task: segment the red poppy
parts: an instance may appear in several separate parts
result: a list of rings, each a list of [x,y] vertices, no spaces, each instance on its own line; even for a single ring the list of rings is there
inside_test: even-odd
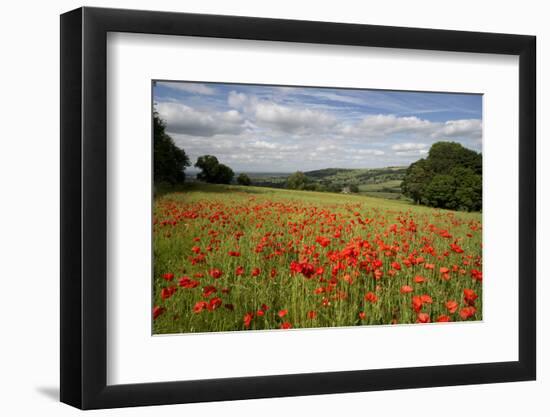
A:
[[[256,315],[260,317],[263,316],[264,316],[265,312],[264,311],[260,309],[260,311],[259,309],[256,313]]]
[[[162,276],[162,278],[168,281],[172,281],[174,277],[174,274],[172,273],[164,273]]]
[[[424,294],[420,296],[422,303],[426,303],[431,304],[433,301],[432,297],[427,294]]]
[[[307,317],[310,319],[315,319],[317,317],[317,313],[314,311],[310,311],[307,313]]]
[[[278,313],[278,316],[282,318],[283,317],[287,315],[288,311],[289,310],[284,309],[282,311],[281,309]]]
[[[417,323],[429,323],[430,321],[430,316],[426,313],[418,313],[417,316]]]
[[[221,277],[222,275],[222,271],[216,268],[214,268],[210,270],[209,273],[212,278],[217,279]]]
[[[214,298],[213,298],[209,301],[208,308],[209,311],[212,311],[216,309],[222,305],[222,301],[221,298],[217,297],[216,297]]]
[[[405,285],[401,287],[400,292],[403,294],[411,293],[413,290],[413,288],[412,287],[408,285]]]
[[[459,304],[454,300],[450,300],[445,303],[445,306],[449,312],[449,313],[454,314],[458,308]]]
[[[417,283],[423,283],[427,281],[427,279],[421,276],[417,275],[416,277],[415,275],[414,282]]]
[[[281,330],[282,329],[291,329],[292,327],[291,323],[289,322],[285,322],[280,325]]]
[[[463,253],[464,251],[460,246],[454,243],[453,242],[450,246],[452,251],[456,252],[457,253]]]
[[[468,289],[464,289],[464,300],[466,303],[467,304],[471,306],[474,305],[475,301],[478,297],[474,290],[467,288]]]
[[[208,308],[208,303],[205,301],[198,301],[193,308],[193,312],[197,314]]]
[[[261,271],[260,272],[260,268],[256,267],[252,269],[251,275],[255,277],[259,275]]]
[[[269,308],[266,304],[262,304],[261,307],[262,310],[265,311],[269,310]]]
[[[440,315],[436,320],[436,322],[450,322],[451,320],[451,318],[447,315]]]
[[[397,262],[392,262],[391,265],[392,268],[398,271],[402,270],[401,269],[401,265]]]
[[[207,286],[203,287],[203,295],[204,297],[208,297],[213,294],[217,292],[217,291],[216,287],[212,286]]]
[[[165,312],[165,308],[159,306],[155,306],[153,309],[153,319],[156,320],[159,316]]]
[[[464,320],[466,320],[471,317],[475,315],[476,311],[476,308],[472,306],[468,306],[461,309],[459,313],[460,317]]]
[[[199,281],[191,280],[189,277],[185,276],[181,278],[180,279],[178,283],[179,286],[184,288],[188,288],[188,289],[197,287],[200,284]]]
[[[449,268],[445,267],[440,267],[440,272],[441,274],[445,274],[449,273],[450,269],[449,271]]]
[[[236,257],[240,257],[240,252],[236,251],[230,251],[228,252],[229,256]]]
[[[238,276],[240,276],[244,274],[244,267],[240,266],[238,266],[235,271],[235,274]]]
[[[358,313],[358,316],[360,320],[364,320],[366,317],[366,313],[362,311]]]
[[[373,304],[377,302],[378,298],[373,292],[369,292],[364,296],[365,300]]]
[[[316,242],[323,247],[325,247],[329,245],[330,243],[330,239],[325,237],[321,237],[321,236],[316,238]]]
[[[177,288],[178,287],[172,286],[171,287],[163,288],[161,291],[161,297],[164,301],[165,300],[169,298],[176,292]]]
[[[476,269],[472,269],[470,272],[472,278],[477,281],[482,281],[482,271],[480,271]]]
[[[418,313],[422,308],[423,304],[422,300],[420,296],[413,296],[412,299],[412,307],[414,311]]]
[[[247,328],[249,328],[252,320],[254,316],[252,312],[251,314],[250,312],[245,314],[243,319],[244,325]]]

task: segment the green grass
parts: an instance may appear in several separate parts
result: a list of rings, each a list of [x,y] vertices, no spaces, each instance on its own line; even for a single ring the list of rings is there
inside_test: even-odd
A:
[[[478,296],[475,305],[477,312],[468,320],[480,320],[482,312],[482,284],[470,277],[471,268],[481,270],[481,214],[445,211],[414,205],[406,201],[383,200],[375,197],[255,187],[191,184],[182,187],[156,189],[154,205],[154,304],[164,311],[154,322],[154,333],[175,333],[244,330],[243,316],[254,313],[249,329],[276,329],[286,322],[297,328],[409,323],[417,322],[418,315],[411,307],[412,296],[426,294],[432,297],[433,303],[421,306],[432,322],[445,313],[453,322],[462,320],[458,313],[464,307],[463,290],[471,287]],[[291,263],[304,261],[325,271],[310,278],[291,271]],[[197,302],[207,301],[220,297],[222,305],[212,310],[192,311]],[[448,281],[442,279],[439,268],[454,265],[465,271],[451,272]],[[378,279],[362,263],[373,269],[375,260],[381,261],[382,278]],[[178,282],[183,276],[199,283],[195,288],[178,287]],[[412,254],[414,258],[425,257],[424,264],[406,266],[404,260]],[[461,306],[451,315],[443,303],[455,299]],[[162,289],[175,286],[177,290],[170,298],[161,298]],[[454,241],[465,251],[461,255],[449,249]],[[203,288],[214,285],[216,293],[204,297]],[[379,298],[374,304],[364,300],[369,291]],[[410,294],[401,294],[400,287],[410,285],[415,291]],[[320,236],[331,240],[325,248],[315,240]],[[392,262],[399,262],[401,269],[391,276]],[[270,308],[261,317],[257,314],[263,303]],[[419,274],[428,281],[417,285],[413,279]],[[214,268],[223,272],[218,279],[209,274]],[[345,247],[357,250],[356,254],[345,257]],[[337,256],[343,267],[333,275],[332,268],[338,264]],[[447,230],[453,238],[441,237],[441,230]],[[431,245],[436,255],[421,251]],[[235,275],[238,266],[244,267],[243,276]],[[173,280],[167,281],[162,275],[169,273],[174,274]],[[281,309],[289,312],[282,318],[277,314]],[[229,251],[239,251],[240,257],[230,256]],[[416,231],[409,230],[411,220],[416,224]],[[426,263],[435,265],[433,270],[424,269]],[[252,277],[253,268],[259,268],[260,274]],[[307,316],[311,310],[317,314],[313,320]],[[324,288],[326,292],[315,294],[318,288]],[[360,311],[365,313],[364,320],[359,317]]]

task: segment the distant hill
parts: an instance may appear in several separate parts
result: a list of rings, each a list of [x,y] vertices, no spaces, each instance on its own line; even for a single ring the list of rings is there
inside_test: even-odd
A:
[[[356,190],[361,194],[384,198],[397,199],[402,198],[400,185],[406,171],[407,167],[388,167],[384,168],[362,169],[329,168],[304,172],[310,183],[309,187],[314,190],[340,193]],[[253,185],[277,188],[285,188],[287,179],[292,174],[284,174],[246,173],[250,176]]]

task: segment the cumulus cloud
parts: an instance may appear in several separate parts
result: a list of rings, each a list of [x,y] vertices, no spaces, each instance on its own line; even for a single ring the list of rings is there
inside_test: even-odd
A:
[[[429,145],[422,143],[413,143],[407,142],[405,143],[400,143],[392,145],[391,149],[397,151],[403,151],[420,150],[424,149]]]
[[[453,120],[447,121],[431,136],[435,137],[437,136],[451,138],[458,138],[460,137],[474,139],[480,139],[482,135],[482,124],[481,120],[477,119],[465,119],[463,120]]]
[[[204,84],[197,83],[177,82],[159,82],[158,84],[171,89],[176,90],[204,95],[215,95],[215,89]]]
[[[314,131],[332,126],[336,124],[336,118],[330,113],[304,106],[291,106],[279,104],[269,100],[262,100],[255,97],[250,97],[243,93],[239,93],[235,91],[231,91],[228,95],[228,104],[230,107],[242,110],[252,121],[252,123],[283,133],[299,132],[304,133]]]
[[[239,93],[235,91],[231,91],[228,95],[228,105],[234,108],[240,108],[244,106],[247,101],[248,97],[243,93]]]
[[[313,110],[306,108],[295,108],[272,103],[262,102],[258,102],[253,105],[253,110],[255,119],[258,124],[271,127],[284,132],[300,132],[314,131],[328,127],[336,123],[335,117],[325,112]]]
[[[360,155],[369,155],[380,156],[385,154],[385,152],[381,150],[375,149],[358,149],[353,151],[354,152]]]
[[[429,133],[434,128],[433,123],[413,116],[409,117],[401,117],[391,114],[381,114],[377,115],[369,115],[363,118],[358,123],[347,123],[342,126],[341,133],[359,136],[377,138],[395,134],[410,134]]]
[[[157,103],[157,110],[161,116],[166,122],[168,132],[204,137],[208,137],[223,133],[228,134],[238,134],[244,130],[243,119],[237,110],[230,110],[223,112],[213,112],[205,110],[203,111],[192,108],[180,103],[169,102]]]

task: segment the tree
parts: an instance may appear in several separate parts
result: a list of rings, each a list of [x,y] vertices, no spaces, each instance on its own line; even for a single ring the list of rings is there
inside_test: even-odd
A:
[[[359,187],[355,184],[351,184],[349,187],[350,192],[353,193],[358,193],[359,191]]]
[[[422,159],[409,166],[406,172],[405,177],[401,184],[401,187],[403,194],[413,199],[414,203],[420,204],[422,199],[426,185],[428,184],[432,177],[428,162],[424,159]]]
[[[482,209],[482,158],[481,154],[463,147],[460,143],[448,142],[437,142],[431,147],[427,157],[412,164],[407,168],[401,187],[403,194],[412,199],[416,203],[420,203],[436,207],[469,211]]]
[[[476,174],[481,174],[482,162],[481,154],[466,148],[460,144],[455,142],[437,142],[432,145],[427,158],[430,163],[431,168],[435,173],[448,174],[454,167],[459,166],[472,169]]]
[[[184,150],[177,147],[172,139],[166,132],[166,125],[155,110],[153,113],[153,127],[154,139],[153,150],[154,160],[153,175],[155,183],[166,182],[172,184],[184,182],[185,178],[185,168],[190,166],[190,161]]]
[[[456,167],[451,171],[451,175],[455,178],[456,183],[455,186],[455,191],[456,209],[468,211],[479,211],[482,207],[482,177],[469,168],[460,167]]]
[[[456,208],[455,195],[455,180],[451,175],[441,174],[436,174],[426,186],[423,195],[423,199],[428,205],[441,208],[454,209]]]
[[[197,175],[197,179],[210,183],[229,184],[233,180],[234,172],[227,166],[219,163],[218,159],[214,156],[210,155],[205,155],[198,158],[195,167],[200,168],[201,172]]]
[[[241,173],[237,178],[237,183],[240,185],[247,186],[251,185],[251,181],[250,177],[246,174],[245,173]]]
[[[307,186],[309,182],[309,180],[303,172],[299,171],[297,171],[288,177],[287,182],[287,188],[291,189],[302,190],[306,189]]]
[[[216,177],[214,181],[215,183],[224,184],[230,184],[234,178],[234,174],[233,170],[229,167],[223,164],[219,164]]]

